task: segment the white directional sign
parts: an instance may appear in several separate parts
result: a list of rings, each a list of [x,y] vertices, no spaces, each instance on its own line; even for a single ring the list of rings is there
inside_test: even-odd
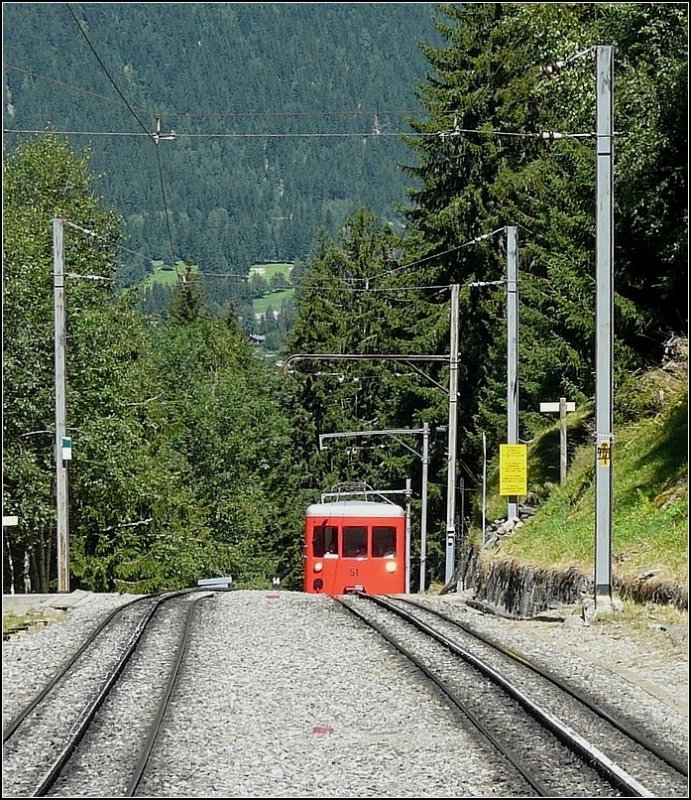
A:
[[[560,413],[560,402],[541,402],[540,405],[540,411],[545,412]],[[571,412],[575,411],[576,406],[575,402],[565,402],[565,408],[566,412]]]

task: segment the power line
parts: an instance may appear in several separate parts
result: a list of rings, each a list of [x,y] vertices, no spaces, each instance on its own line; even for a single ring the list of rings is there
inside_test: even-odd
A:
[[[72,8],[70,3],[66,3],[68,10],[88,46],[100,65],[104,73],[135,119],[149,136],[157,148],[157,160],[161,190],[164,208],[167,229],[171,251],[171,260],[175,261],[175,248],[173,243],[171,226],[170,225],[170,218],[165,191],[160,153],[158,149],[158,139],[153,136],[148,130],[119,88],[100,57],[93,46]]]
[[[33,70],[22,68],[16,65],[10,64],[5,64],[6,69],[17,71],[66,89],[69,89],[75,92],[85,94],[115,105],[121,106],[123,104],[111,98],[93,91],[89,90],[55,79],[42,75]],[[138,111],[145,113],[151,113],[145,109],[139,108]]]
[[[119,88],[100,57],[93,46],[72,8],[70,3],[66,3],[68,10],[89,48],[101,67],[104,73],[135,119],[149,136],[152,136],[146,127]]]
[[[373,110],[357,108],[353,109],[305,111],[252,111],[230,112],[188,112],[167,111],[165,116],[176,118],[221,118],[225,119],[261,117],[363,117],[376,115],[380,117],[403,116],[413,116],[421,113],[421,109],[409,109]],[[72,84],[45,76],[33,70],[6,63],[4,68],[30,75],[33,77],[76,92],[86,94],[111,103],[117,103],[113,99],[108,97]],[[126,105],[141,112],[153,115],[157,113],[148,109],[130,105],[125,101]]]
[[[356,132],[296,133],[274,132],[248,133],[182,133],[176,130],[175,137],[179,139],[186,138],[196,138],[200,139],[211,138],[242,139],[290,138],[368,138],[372,139],[398,137],[435,137],[436,133],[428,134],[402,131],[398,132],[384,132],[376,133],[365,131]],[[143,133],[120,131],[49,130],[41,129],[16,129],[4,128],[3,133],[10,134],[60,135],[104,136],[117,137],[127,137],[131,138],[145,136],[153,139],[153,135],[149,132]]]
[[[202,139],[251,139],[350,138],[381,139],[399,137],[430,139],[450,135],[444,132],[385,131],[313,132],[273,132],[241,133],[235,132],[205,133],[187,133],[176,131],[175,138]],[[464,129],[461,133],[503,137],[517,137],[552,141],[560,139],[578,140],[594,138],[595,133],[565,133],[553,131],[525,132],[513,132],[494,130]],[[62,135],[77,135],[123,137],[135,137],[146,136],[155,141],[154,135],[147,131],[143,134],[124,131],[47,130],[43,129],[18,129],[4,128],[3,132],[7,134]],[[616,131],[613,136],[622,135]]]
[[[305,287],[299,285],[295,288],[312,291],[318,290],[321,291],[333,291],[371,293],[383,293],[401,291],[414,291],[423,289],[432,290],[447,290],[451,287],[445,283],[440,285],[416,285],[401,287],[373,288],[369,287],[357,288],[350,286],[320,285],[312,285]]]
[[[464,243],[444,251],[430,255],[409,263],[379,274],[356,280],[363,280],[367,282],[376,278],[383,277],[407,270],[411,267],[417,266],[423,263],[460,250],[489,238],[505,230],[505,226],[476,237]]]
[[[66,219],[65,224],[70,227],[75,229],[92,238],[99,239],[105,243],[116,248],[147,261],[153,260],[149,257],[128,248],[96,232],[78,225]]]

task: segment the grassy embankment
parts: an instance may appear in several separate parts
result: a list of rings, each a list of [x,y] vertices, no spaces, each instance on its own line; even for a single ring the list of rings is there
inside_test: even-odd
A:
[[[657,369],[638,379],[620,399],[636,412],[634,421],[614,427],[612,511],[611,543],[613,576],[627,581],[652,572],[656,581],[688,586],[688,368],[672,374]],[[559,422],[535,439],[528,447],[529,490],[540,501],[536,514],[492,551],[492,555],[518,559],[537,567],[557,569],[574,566],[586,574],[593,572],[595,546],[594,415],[591,411],[578,410],[567,417],[568,443],[579,441],[570,459],[564,485],[547,480],[559,465]],[[506,516],[506,499],[497,495],[498,473],[496,469],[489,483],[487,520]]]

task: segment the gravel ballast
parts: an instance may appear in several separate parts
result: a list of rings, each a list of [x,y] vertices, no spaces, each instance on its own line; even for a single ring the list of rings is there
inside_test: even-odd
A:
[[[233,591],[214,595],[201,603],[182,676],[183,682],[168,719],[168,726],[150,764],[152,777],[140,787],[140,794],[156,797],[507,797],[508,781],[500,762],[459,725],[458,716],[446,707],[434,690],[424,686],[413,669],[372,632],[364,628],[328,598],[289,592]],[[682,756],[688,754],[688,655],[686,641],[671,640],[663,631],[639,638],[606,631],[608,626],[510,621],[468,610],[460,597],[426,596],[425,602],[460,618],[541,662],[641,721],[664,740],[675,742]],[[37,631],[15,635],[3,645],[3,723],[8,723],[106,614],[133,597],[95,594],[67,612],[66,618]]]

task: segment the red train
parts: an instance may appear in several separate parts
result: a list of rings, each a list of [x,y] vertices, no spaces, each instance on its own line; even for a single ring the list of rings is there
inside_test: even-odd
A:
[[[319,593],[337,595],[359,590],[372,594],[392,594],[405,592],[406,560],[406,528],[405,511],[399,506],[384,502],[341,501],[337,502],[313,504],[308,507],[305,516],[305,567],[304,588],[307,593]]]

